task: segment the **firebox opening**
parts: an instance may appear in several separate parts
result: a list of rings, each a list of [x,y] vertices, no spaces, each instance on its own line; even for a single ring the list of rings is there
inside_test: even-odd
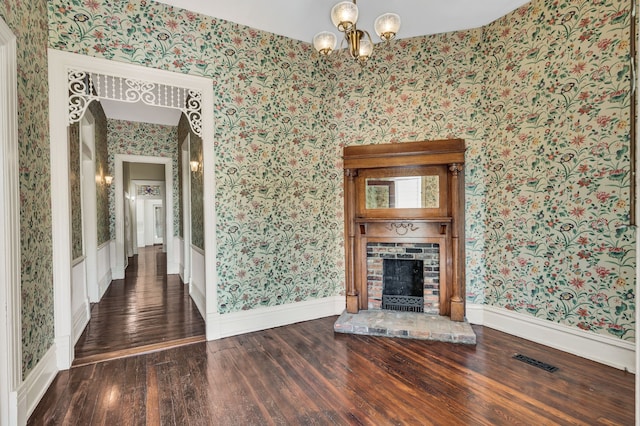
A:
[[[414,259],[384,259],[383,264],[383,280],[382,303],[382,309],[416,312],[424,312],[424,282],[423,261]]]

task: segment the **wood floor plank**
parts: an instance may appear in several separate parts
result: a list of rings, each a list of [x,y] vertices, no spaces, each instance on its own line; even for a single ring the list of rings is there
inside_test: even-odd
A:
[[[292,424],[406,425],[634,425],[634,375],[487,328],[474,326],[478,339],[477,346],[379,337],[334,334],[332,326],[336,316],[258,332],[80,367],[60,373],[29,420],[29,425],[45,424],[50,425],[66,424],[64,419],[74,418],[77,424],[131,424],[248,425]],[[554,374],[512,359],[514,353],[523,353],[560,367]],[[114,412],[108,401],[136,406]],[[141,394],[144,398],[125,398],[125,389]],[[116,390],[122,393],[120,399],[113,398]]]
[[[625,425],[633,423],[633,375],[486,328],[476,327],[478,346],[336,334],[332,332],[333,317],[206,343],[196,343],[204,339],[204,324],[177,277],[164,275],[167,260],[157,248],[150,248],[132,260],[125,279],[115,284],[100,304],[93,306],[92,319],[76,349],[76,369],[59,373],[30,419],[28,424],[132,424],[248,425],[253,424],[340,424],[369,425],[404,424],[471,424],[475,425],[524,424],[594,424]],[[560,367],[556,373],[549,373],[512,359],[517,352]]]
[[[170,346],[170,342],[175,342],[185,339],[204,339],[205,331],[204,322],[195,304],[188,294],[188,287],[181,283],[179,275],[166,275],[166,254],[162,252],[161,245],[139,248],[138,255],[130,258],[124,279],[114,280],[100,302],[92,306],[91,319],[75,345],[75,356],[78,364],[102,361],[107,353],[114,357],[127,356],[135,353],[136,348],[145,347],[161,349]]]

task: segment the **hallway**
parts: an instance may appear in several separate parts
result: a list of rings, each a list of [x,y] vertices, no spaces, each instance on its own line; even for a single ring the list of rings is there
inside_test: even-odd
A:
[[[188,286],[182,284],[179,275],[166,275],[166,253],[162,253],[162,246],[157,245],[140,248],[138,255],[130,258],[124,279],[114,280],[100,302],[92,305],[90,321],[76,344],[74,366],[82,365],[175,347],[205,340],[205,324],[195,304],[189,296]]]

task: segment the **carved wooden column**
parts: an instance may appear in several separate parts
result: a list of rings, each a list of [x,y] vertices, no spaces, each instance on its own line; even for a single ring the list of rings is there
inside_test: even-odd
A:
[[[355,264],[357,253],[355,238],[356,227],[355,222],[355,184],[354,180],[357,175],[357,170],[351,169],[345,169],[345,182],[344,186],[345,198],[345,243],[347,244],[346,251],[347,255],[345,268],[346,274],[346,308],[348,313],[358,313],[359,309],[358,292],[356,288],[355,269]]]
[[[465,262],[464,251],[464,206],[461,202],[463,195],[461,192],[459,174],[463,172],[463,165],[456,163],[449,164],[450,180],[450,185],[452,220],[452,258],[453,264],[452,289],[450,318],[454,321],[464,321],[465,315],[465,276],[462,262]]]

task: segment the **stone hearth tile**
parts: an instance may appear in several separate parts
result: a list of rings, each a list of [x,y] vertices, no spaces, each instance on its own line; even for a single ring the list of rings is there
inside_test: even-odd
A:
[[[356,314],[351,314],[344,311],[334,325],[334,331],[341,333],[380,336],[442,341],[446,342],[466,344],[476,344],[476,336],[468,322],[458,322],[452,321],[447,317],[421,313],[392,311],[388,310],[363,310]]]

